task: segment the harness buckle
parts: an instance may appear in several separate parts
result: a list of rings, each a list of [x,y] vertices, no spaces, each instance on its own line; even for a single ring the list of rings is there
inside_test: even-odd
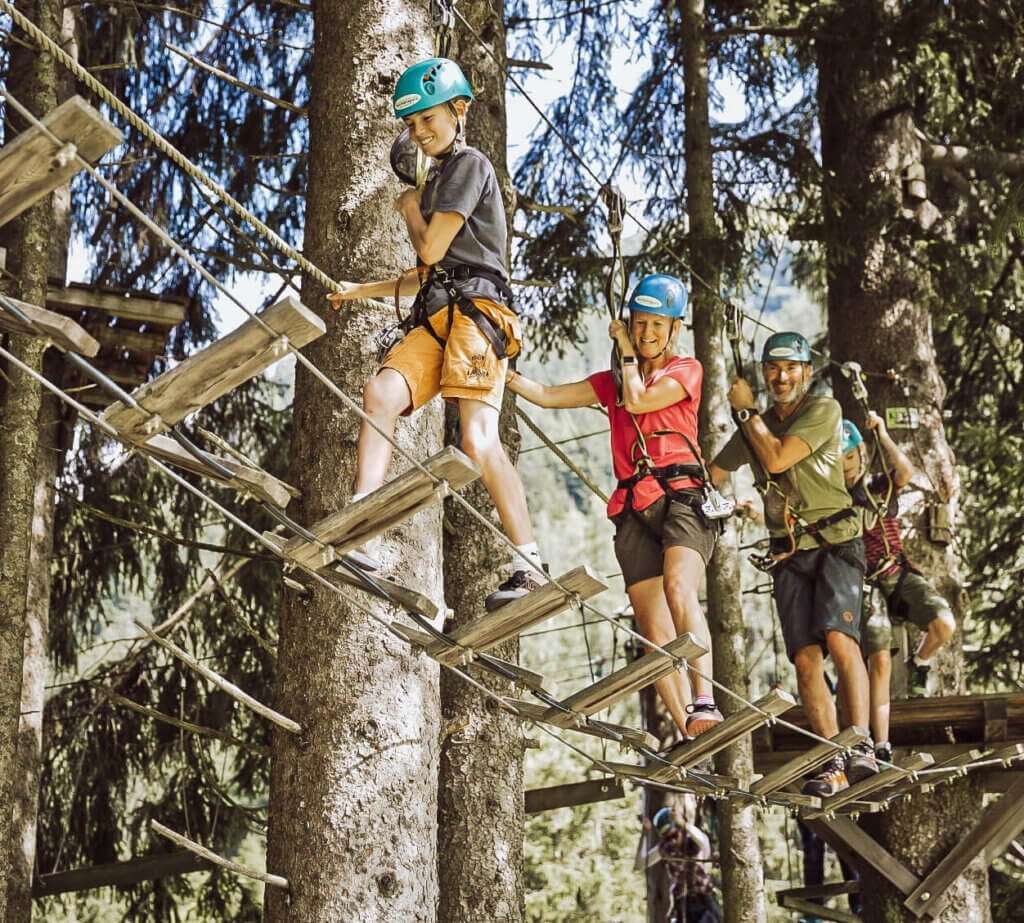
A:
[[[703,488],[704,498],[701,509],[706,518],[713,521],[726,519],[733,515],[735,508],[735,501],[722,495],[712,484],[705,482]]]
[[[770,573],[778,565],[779,561],[769,553],[763,554],[752,554],[748,556],[749,562],[760,571],[766,573]]]
[[[374,341],[377,348],[377,364],[380,365],[391,350],[401,342],[405,334],[404,323],[396,323],[390,325],[375,335]]]

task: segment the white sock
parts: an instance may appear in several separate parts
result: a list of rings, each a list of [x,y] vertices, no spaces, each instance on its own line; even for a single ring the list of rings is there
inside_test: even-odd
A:
[[[536,541],[516,546],[517,550],[523,555],[527,557],[534,570],[543,574],[543,564]],[[519,569],[521,558],[513,562],[517,569]]]
[[[914,657],[914,661],[920,666],[928,666],[930,663],[931,657],[926,658],[922,657],[920,653],[915,653]]]

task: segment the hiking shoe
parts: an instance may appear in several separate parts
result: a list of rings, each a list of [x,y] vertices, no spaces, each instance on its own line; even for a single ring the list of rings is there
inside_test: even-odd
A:
[[[927,685],[930,666],[918,664],[912,656],[907,662],[907,669],[908,695],[911,697],[927,697]]]
[[[878,772],[878,765],[875,755],[873,742],[869,739],[854,746],[846,758],[846,776],[850,784],[855,784]]]
[[[724,720],[722,715],[713,702],[688,705],[686,709],[688,714],[685,731],[688,738],[696,738]]]
[[[891,744],[892,743],[886,742],[876,745],[875,750],[875,756],[877,761],[882,762],[891,763],[893,759],[893,752]]]
[[[815,773],[806,779],[802,788],[803,794],[823,798],[827,798],[850,786],[845,771],[845,761],[841,756],[837,756],[824,765]]]
[[[523,597],[545,585],[548,581],[546,577],[533,569],[527,570],[523,569],[515,571],[509,579],[499,585],[498,590],[486,597],[485,602],[485,607],[488,612],[493,612],[510,602]]]

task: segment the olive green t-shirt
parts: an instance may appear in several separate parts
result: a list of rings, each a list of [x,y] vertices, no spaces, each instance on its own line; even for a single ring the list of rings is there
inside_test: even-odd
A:
[[[833,398],[822,395],[807,395],[794,413],[782,421],[773,407],[761,415],[768,429],[779,438],[788,435],[799,436],[810,448],[812,452],[785,472],[772,476],[778,488],[765,488],[763,468],[755,467],[755,477],[763,494],[766,524],[772,536],[787,536],[784,517],[785,501],[788,497],[790,508],[808,523],[814,523],[853,505],[845,484],[840,447],[842,414],[839,403]],[[726,471],[734,471],[752,461],[741,433],[737,430],[712,463]],[[861,531],[860,517],[851,516],[823,529],[820,534],[828,543],[837,544],[858,537]],[[805,534],[800,537],[797,547],[804,549],[819,547],[813,535]]]

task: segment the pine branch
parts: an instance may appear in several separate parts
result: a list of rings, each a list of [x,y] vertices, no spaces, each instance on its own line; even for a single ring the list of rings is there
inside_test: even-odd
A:
[[[960,145],[945,145],[922,141],[922,163],[944,169],[969,168],[987,177],[1000,176],[1007,176],[1012,178],[1024,173],[1024,153],[1012,152],[1003,152],[982,148],[970,148]]]

